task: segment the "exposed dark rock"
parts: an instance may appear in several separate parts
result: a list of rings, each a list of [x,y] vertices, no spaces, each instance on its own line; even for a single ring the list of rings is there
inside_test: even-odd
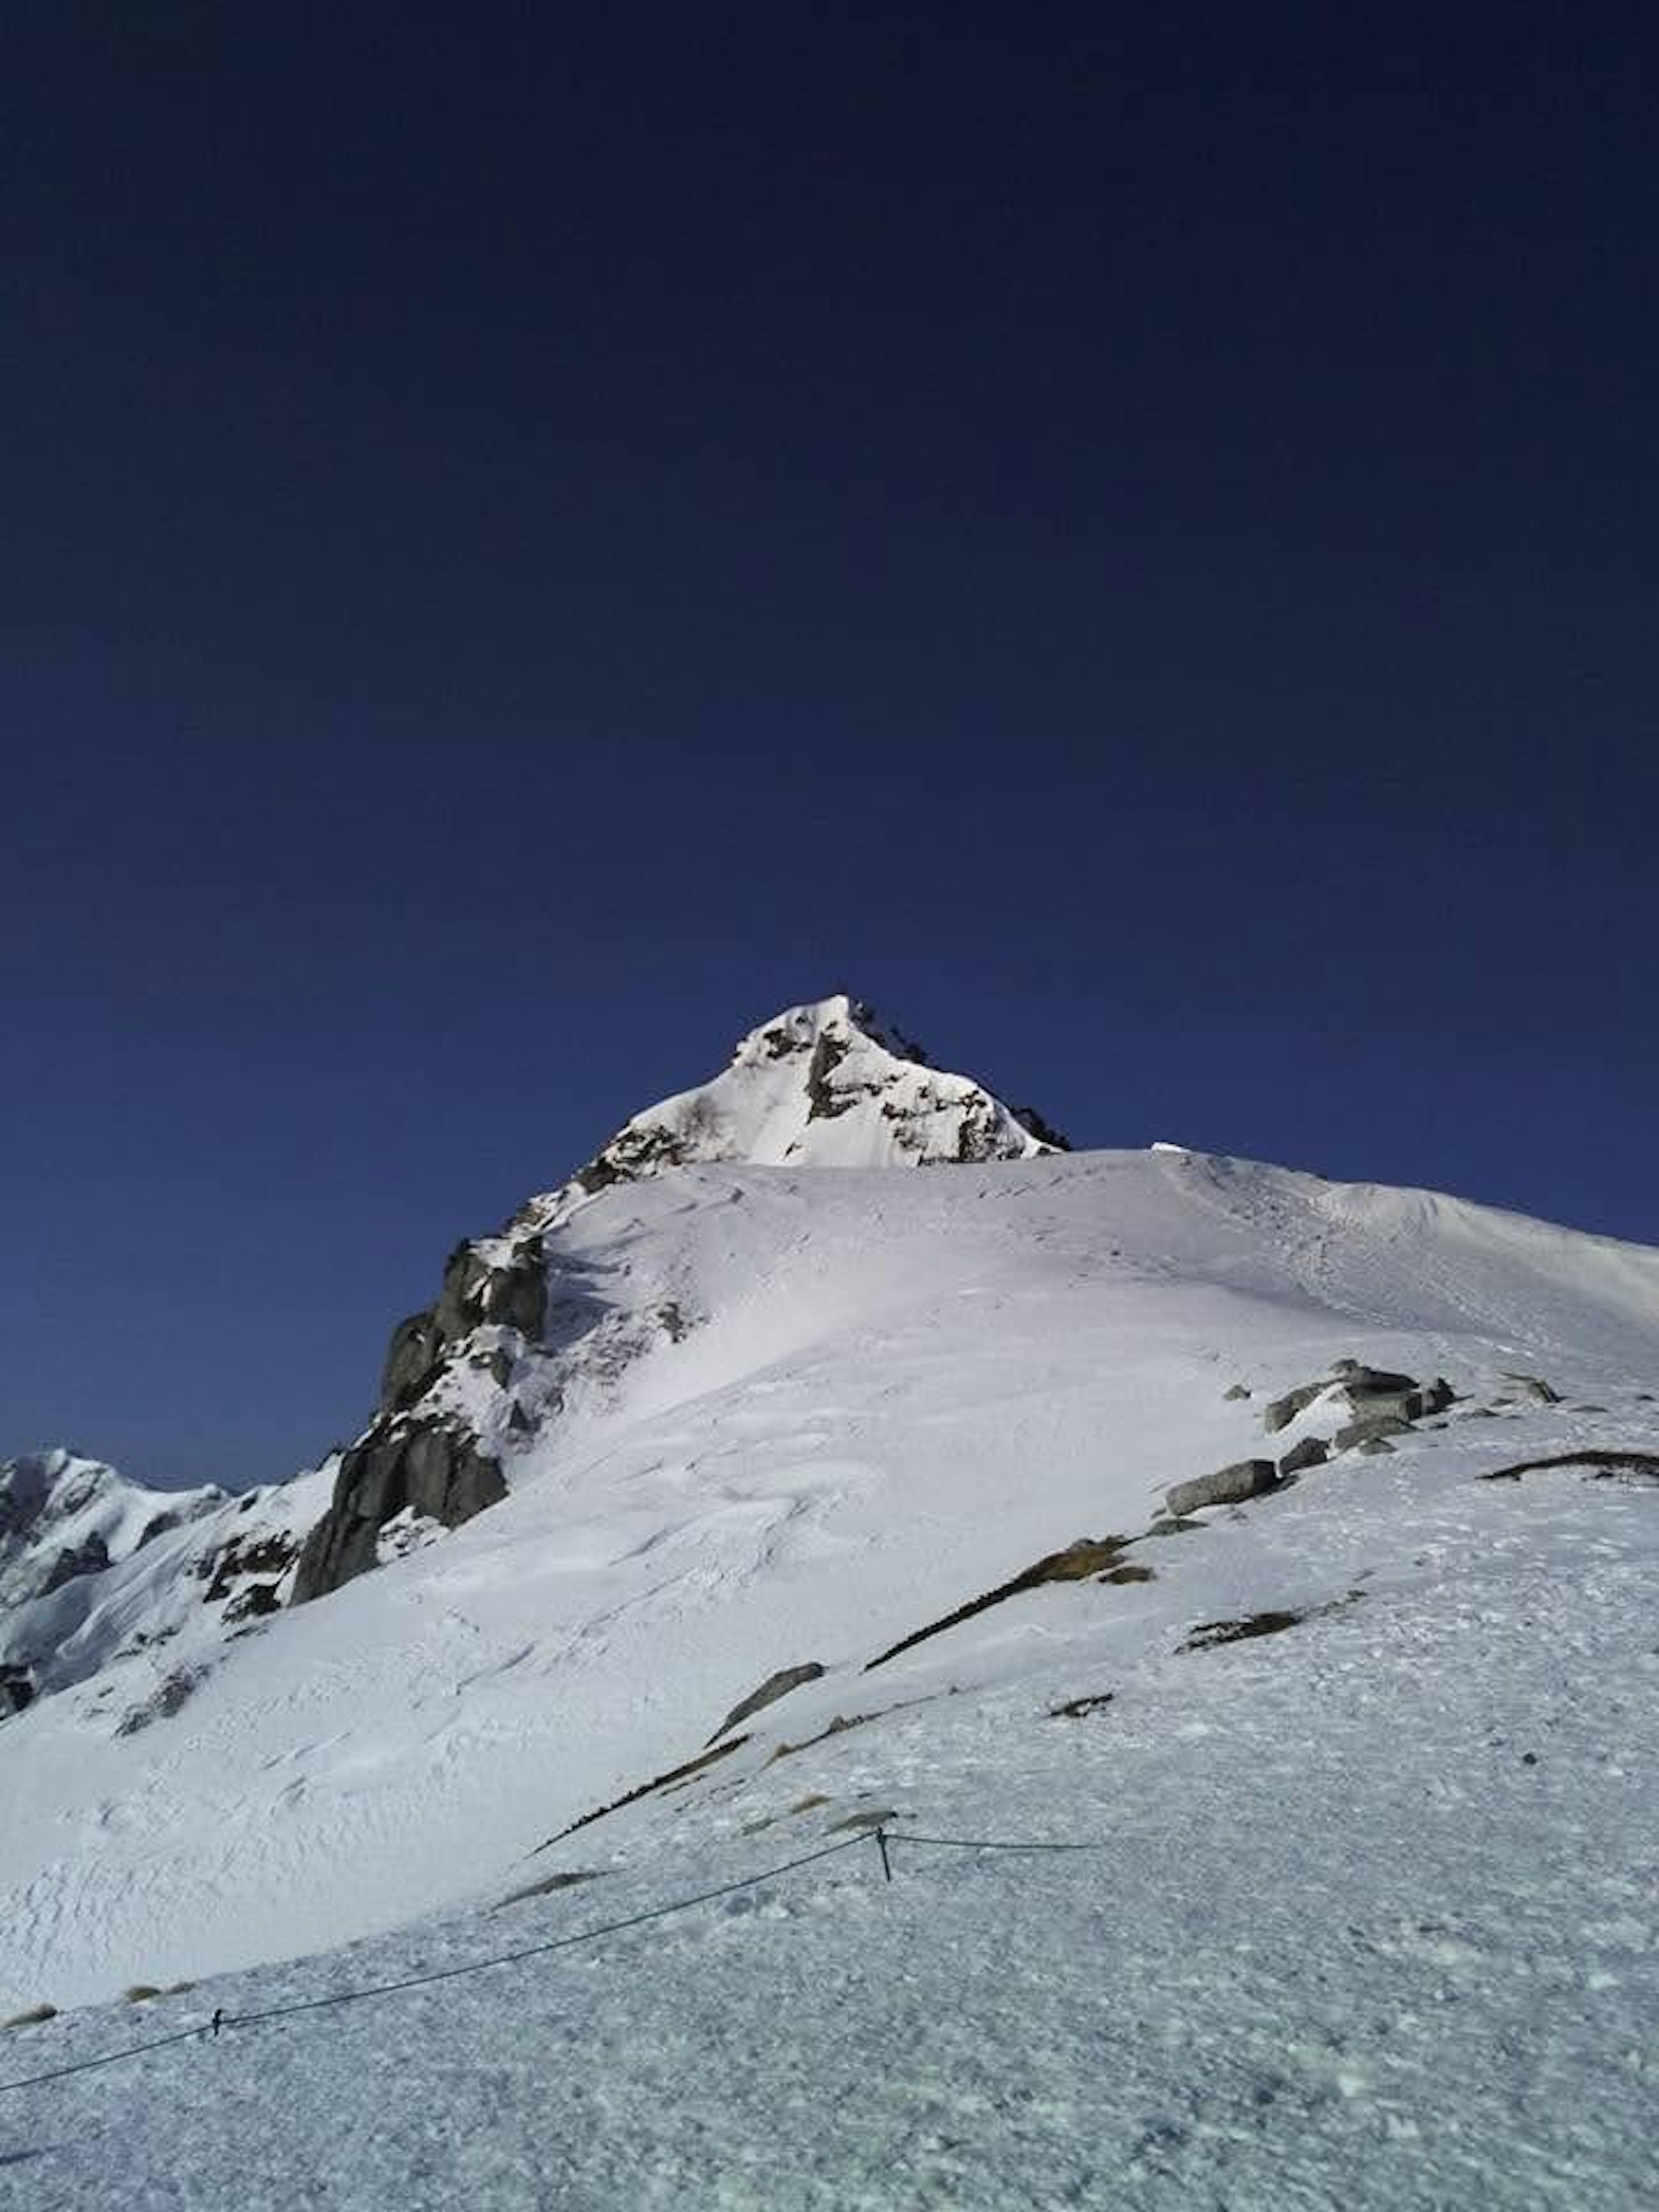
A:
[[[1318,1438],[1305,1438],[1294,1446],[1279,1462],[1279,1473],[1281,1479],[1288,1479],[1310,1468],[1325,1464],[1328,1457],[1328,1446]]]
[[[1380,1375],[1369,1382],[1352,1380],[1343,1385],[1339,1395],[1346,1398],[1350,1410],[1359,1418],[1368,1419],[1393,1416],[1408,1424],[1443,1412],[1453,1403],[1455,1394],[1443,1377],[1427,1384],[1418,1384],[1405,1377],[1405,1388],[1399,1387],[1401,1378]]]
[[[712,1745],[744,1720],[784,1697],[796,1687],[823,1677],[825,1670],[821,1662],[812,1662],[775,1672],[757,1689],[733,1708],[708,1741]]]
[[[417,1399],[434,1378],[441,1364],[443,1340],[434,1312],[428,1309],[405,1318],[394,1330],[385,1361],[379,1399],[380,1411],[390,1412],[402,1408]]]
[[[231,1596],[237,1579],[250,1575],[279,1577],[294,1560],[298,1547],[294,1538],[277,1531],[265,1537],[250,1543],[235,1537],[201,1562],[197,1571],[210,1581],[204,1598],[210,1602]]]
[[[54,1557],[41,1588],[40,1595],[49,1595],[80,1576],[104,1571],[111,1562],[103,1537],[94,1531],[78,1546],[66,1547]]]
[[[436,1311],[436,1318],[449,1337],[460,1336],[482,1322],[513,1328],[532,1342],[539,1336],[545,1319],[547,1292],[544,1239],[537,1234],[514,1247],[507,1263],[488,1260],[474,1245],[463,1246],[452,1258]]]
[[[1328,1382],[1320,1382],[1295,1389],[1268,1404],[1264,1410],[1263,1423],[1265,1431],[1269,1434],[1278,1433],[1332,1386]]]
[[[1048,1717],[1077,1718],[1088,1717],[1114,1702],[1115,1692],[1106,1692],[1078,1697],[1050,1709]]]
[[[1560,1403],[1560,1395],[1543,1378],[1528,1374],[1505,1370],[1504,1379],[1518,1386],[1536,1403],[1553,1405]]]
[[[1024,1105],[1009,1108],[1013,1118],[1026,1132],[1039,1142],[1060,1152],[1068,1152],[1072,1149],[1068,1139],[1050,1123],[1033,1107]]]
[[[805,1080],[809,1102],[808,1120],[833,1118],[848,1109],[854,1102],[851,1096],[836,1096],[830,1079],[837,1066],[847,1057],[850,1042],[823,1031],[816,1041]]]
[[[1224,1401],[1248,1401],[1252,1394],[1249,1388],[1241,1383],[1235,1383],[1223,1393]]]
[[[405,1318],[393,1332],[384,1366],[378,1410],[384,1416],[415,1405],[441,1373],[448,1348],[483,1325],[511,1327],[532,1343],[539,1338],[546,1318],[547,1291],[544,1240],[538,1234],[514,1247],[507,1261],[491,1258],[472,1243],[462,1243],[449,1255],[437,1304]],[[498,1346],[484,1356],[498,1382],[504,1382],[512,1368],[512,1353]]]
[[[1239,1502],[1277,1488],[1279,1480],[1279,1469],[1271,1459],[1252,1459],[1226,1466],[1210,1474],[1174,1486],[1165,1494],[1170,1515],[1178,1519],[1210,1505]]]
[[[1644,1486],[1659,1485],[1659,1455],[1638,1450],[1591,1448],[1522,1462],[1485,1474],[1477,1479],[1486,1482],[1517,1481],[1526,1474],[1570,1467],[1581,1467],[1589,1468],[1591,1479],[1624,1480]]]
[[[512,1892],[500,1899],[490,1910],[498,1911],[518,1903],[607,1878],[607,1869],[574,1869],[556,1873]]]
[[[254,1582],[227,1604],[222,1618],[228,1625],[268,1616],[280,1610],[277,1583]]]
[[[709,1767],[738,1751],[750,1741],[745,1734],[701,1753],[698,1756],[638,1785],[616,1799],[582,1815],[534,1848],[528,1856],[533,1856],[568,1836],[652,1794],[680,1787]]]
[[[1208,1622],[1196,1626],[1177,1650],[1182,1652],[1205,1650],[1231,1643],[1277,1634],[1307,1621],[1321,1619],[1346,1609],[1364,1600],[1364,1592],[1352,1589],[1342,1596],[1321,1606],[1287,1610],[1267,1609],[1241,1619]]]
[[[423,1425],[381,1419],[343,1457],[330,1509],[305,1540],[291,1601],[296,1605],[327,1593],[375,1565],[380,1528],[405,1507],[453,1529],[507,1495],[498,1462],[483,1453],[477,1439],[455,1425],[440,1423]]]
[[[0,1719],[9,1717],[25,1710],[33,1701],[35,1693],[33,1679],[26,1668],[15,1666],[0,1667]]]
[[[115,1729],[116,1735],[126,1738],[141,1731],[156,1721],[174,1717],[206,1675],[206,1668],[184,1666],[167,1676],[148,1699],[127,1711]]]
[[[1358,1398],[1412,1391],[1419,1387],[1415,1379],[1408,1375],[1378,1370],[1357,1362],[1345,1361],[1340,1363],[1342,1387],[1352,1402]]]
[[[1392,1415],[1407,1423],[1444,1410],[1456,1395],[1443,1377],[1424,1386],[1408,1375],[1373,1368],[1351,1358],[1333,1363],[1333,1380],[1301,1386],[1271,1403],[1264,1412],[1264,1427],[1269,1435],[1279,1431],[1315,1401],[1328,1395],[1345,1404],[1358,1418],[1370,1419]]]
[[[1368,1414],[1339,1430],[1333,1440],[1333,1449],[1337,1452],[1365,1449],[1370,1445],[1409,1432],[1409,1420],[1397,1413],[1383,1411]]]
[[[1006,1601],[1050,1583],[1079,1581],[1094,1576],[1104,1579],[1105,1574],[1120,1564],[1128,1540],[1115,1534],[1098,1539],[1079,1538],[1063,1551],[1044,1556],[1005,1583],[964,1603],[941,1618],[905,1636],[866,1664],[864,1672],[872,1671],[917,1645]]]
[[[1200,1624],[1178,1649],[1183,1652],[1209,1649],[1224,1644],[1280,1633],[1300,1623],[1308,1616],[1301,1611],[1265,1610],[1246,1618]]]

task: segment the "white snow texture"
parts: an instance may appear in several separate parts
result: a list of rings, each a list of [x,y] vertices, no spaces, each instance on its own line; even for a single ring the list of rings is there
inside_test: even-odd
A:
[[[199,1591],[239,1501],[200,1495],[140,1548],[146,1506],[78,1461],[12,1478],[12,1605],[40,1631],[41,1513],[69,1481],[88,1491],[51,1543],[100,1530],[112,1561],[73,1601],[46,1688],[0,1729],[0,2016],[48,2000],[63,2015],[0,2034],[0,2206],[81,2208],[852,2207],[1632,2208],[1659,2201],[1651,2113],[1659,2076],[1659,1486],[1608,1453],[1659,1454],[1659,1255],[1425,1193],[1349,1185],[1187,1150],[1054,1152],[978,1085],[919,1068],[852,1001],[832,1000],[757,1030],[726,1076],[632,1122],[606,1151],[617,1171],[533,1202],[550,1268],[640,1340],[512,1446],[508,1498],[451,1534],[409,1522],[382,1531],[380,1567],[322,1600],[226,1626]],[[1329,1390],[1269,1436],[1266,1402],[1349,1358],[1453,1386],[1455,1403],[1182,1528],[1159,1511],[1172,1483],[1334,1434],[1349,1415]],[[520,1950],[763,1871],[880,1819],[893,1840],[890,1885],[871,1841],[662,1922],[438,1984],[179,2043],[107,2069],[8,2091],[4,2084],[195,2025]],[[1024,1589],[871,1668],[887,1650],[1086,1536],[1094,1572]],[[740,1723],[709,1765],[548,1840],[702,1753],[727,1712],[780,1668],[824,1669]],[[295,1538],[327,1500],[327,1468],[247,1506],[249,1527]],[[1091,1842],[1091,1851],[1028,1856],[922,1844],[917,1837]],[[143,2003],[112,2002],[127,1984],[196,1985]],[[1575,1463],[1484,1482],[1504,1467],[1576,1454]]]

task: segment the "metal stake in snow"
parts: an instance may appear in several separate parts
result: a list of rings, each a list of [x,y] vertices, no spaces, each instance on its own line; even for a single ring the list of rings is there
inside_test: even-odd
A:
[[[878,1826],[874,1832],[875,1840],[878,1849],[885,1879],[890,1884],[893,1880],[885,1831],[884,1827]]]

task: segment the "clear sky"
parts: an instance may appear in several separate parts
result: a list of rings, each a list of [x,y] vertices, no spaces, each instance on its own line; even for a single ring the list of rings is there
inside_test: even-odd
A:
[[[8,17],[0,811],[0,1452],[64,1439],[154,1480],[273,1478],[362,1424],[391,1323],[432,1296],[447,1249],[562,1177],[632,1110],[717,1068],[737,1035],[785,1003],[852,988],[954,1065],[1041,1109],[1082,1145],[1173,1139],[1352,1176],[1425,1184],[1656,1242],[1659,490],[1658,39],[1651,9],[915,5],[254,6],[30,0]]]

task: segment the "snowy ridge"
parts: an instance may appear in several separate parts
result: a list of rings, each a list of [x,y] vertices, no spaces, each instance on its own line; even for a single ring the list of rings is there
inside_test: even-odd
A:
[[[740,1040],[728,1069],[711,1081],[661,1102],[630,1120],[575,1179],[584,1193],[672,1166],[732,1160],[753,1164],[862,1168],[1034,1158],[1065,1146],[1030,1109],[1012,1109],[970,1079],[932,1069],[922,1049],[884,1024],[864,1002],[840,994],[787,1010]],[[544,1224],[568,1206],[562,1190],[532,1204]]]

